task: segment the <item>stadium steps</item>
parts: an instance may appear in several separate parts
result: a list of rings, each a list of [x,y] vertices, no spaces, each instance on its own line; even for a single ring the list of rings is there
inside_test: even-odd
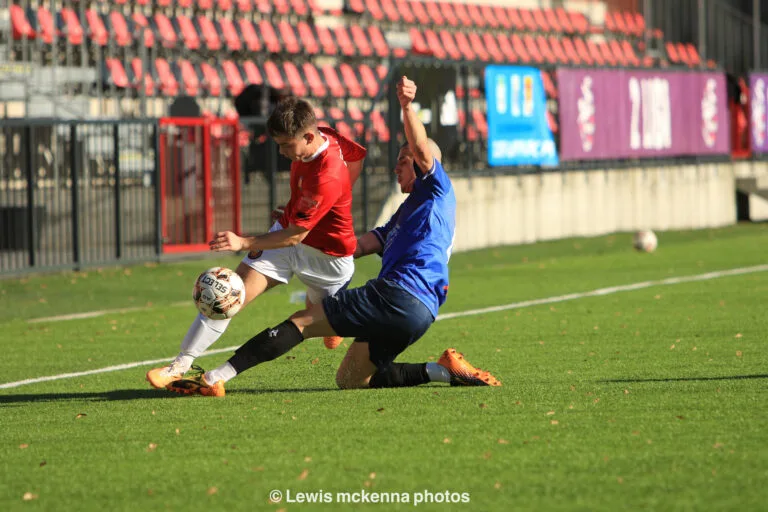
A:
[[[760,176],[758,177],[742,177],[736,179],[736,184],[737,190],[745,194],[752,195],[756,195],[768,201],[768,176]]]

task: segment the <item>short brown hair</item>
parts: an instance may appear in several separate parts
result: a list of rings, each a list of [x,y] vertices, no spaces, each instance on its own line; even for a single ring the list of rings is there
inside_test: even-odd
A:
[[[278,136],[285,137],[294,138],[300,135],[302,131],[310,130],[316,127],[317,121],[313,106],[307,101],[294,96],[291,96],[280,101],[269,117],[267,123],[267,132],[272,137]]]

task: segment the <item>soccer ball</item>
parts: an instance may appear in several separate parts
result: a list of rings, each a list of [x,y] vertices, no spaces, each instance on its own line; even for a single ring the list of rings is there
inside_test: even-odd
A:
[[[240,276],[231,269],[220,267],[213,267],[200,274],[195,283],[193,291],[193,300],[199,311],[206,317],[219,320],[233,317],[241,308],[245,300],[245,291],[244,284]]]
[[[658,241],[654,232],[649,230],[635,232],[633,239],[633,247],[639,251],[646,252],[654,252],[658,245]]]

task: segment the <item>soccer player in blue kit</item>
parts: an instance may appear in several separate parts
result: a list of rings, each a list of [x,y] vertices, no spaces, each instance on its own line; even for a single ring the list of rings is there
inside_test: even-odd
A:
[[[403,387],[435,382],[472,386],[501,386],[500,382],[488,372],[474,368],[454,349],[447,349],[436,363],[394,363],[395,358],[424,334],[436,318],[439,307],[445,302],[448,289],[448,265],[454,238],[456,201],[451,182],[440,162],[442,152],[430,138],[412,106],[418,87],[404,75],[397,84],[397,94],[401,106],[407,143],[401,147],[395,171],[401,191],[409,195],[389,221],[359,238],[355,258],[374,253],[382,253],[382,268],[378,277],[358,288],[345,290],[293,315],[277,326],[266,329],[241,346],[225,364],[194,379],[184,379],[168,384],[167,389],[182,393],[224,397],[226,381],[254,366],[281,356],[306,339],[336,335],[355,338],[337,372],[336,383],[341,389]]]

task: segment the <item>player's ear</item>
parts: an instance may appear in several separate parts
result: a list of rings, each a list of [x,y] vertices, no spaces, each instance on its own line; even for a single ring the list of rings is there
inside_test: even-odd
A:
[[[303,136],[304,140],[308,145],[312,143],[315,137],[315,136],[314,132],[308,131],[310,132],[305,132]]]

